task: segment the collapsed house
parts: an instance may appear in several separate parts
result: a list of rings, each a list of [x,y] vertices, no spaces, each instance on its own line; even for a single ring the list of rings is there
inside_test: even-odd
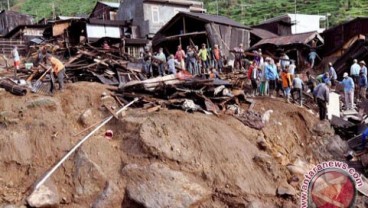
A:
[[[221,48],[225,57],[231,57],[230,50],[239,45],[239,43],[243,43],[245,49],[250,47],[250,27],[245,26],[226,17],[206,14],[183,12],[181,12],[176,15],[165,25],[157,32],[153,39],[153,47],[157,49],[157,48],[161,47],[165,49],[164,51],[168,53],[174,53],[176,50],[178,45],[181,44],[184,48],[189,45],[196,46],[194,45],[200,46],[203,42],[209,46],[213,47],[213,45],[218,44]]]
[[[281,52],[287,53],[290,58],[296,61],[296,65],[300,68],[304,68],[307,66],[308,58],[308,54],[313,47],[320,48],[324,43],[324,39],[320,36],[318,32],[307,32],[309,33],[304,33],[292,35],[282,36],[267,39],[263,39],[251,47],[249,50],[250,51],[258,49],[262,49],[263,54],[267,55],[277,60]]]
[[[355,19],[331,28],[323,32],[321,35],[325,40],[325,45],[321,48],[321,52],[324,57],[329,61],[333,63],[335,69],[339,77],[342,77],[343,73],[349,69],[352,64],[354,59],[363,60],[367,61],[368,59],[367,52],[368,46],[366,42],[366,36],[368,33],[368,18],[360,17]]]

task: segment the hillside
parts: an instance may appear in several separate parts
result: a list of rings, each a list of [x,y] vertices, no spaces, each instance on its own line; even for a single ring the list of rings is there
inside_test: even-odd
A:
[[[365,9],[368,7],[368,1],[364,0],[326,0],[322,1],[318,0],[265,0],[261,1],[255,0],[204,0],[207,9],[209,13],[216,14],[217,12],[217,1],[218,3],[218,14],[228,16],[246,25],[254,25],[259,23],[266,19],[268,19],[286,13],[294,13],[296,4],[296,13],[327,15],[325,14],[330,13],[329,21],[330,25],[335,25],[341,22],[360,16],[368,16],[368,10]]]
[[[257,24],[266,19],[271,18],[286,13],[294,13],[296,8],[297,13],[316,14],[326,15],[327,13],[331,14],[329,21],[330,25],[335,25],[340,22],[348,20],[358,16],[368,16],[368,1],[364,0],[327,0],[323,1],[317,0],[265,0],[261,1],[255,0],[204,0],[205,6],[210,14],[217,14],[217,8],[220,15],[228,16],[244,24],[249,25]],[[13,9],[21,12],[30,14],[36,17],[36,20],[46,17],[52,17],[53,13],[53,1],[55,6],[55,15],[62,15],[66,16],[77,15],[88,15],[93,8],[97,0],[75,0],[71,1],[59,0],[10,0]],[[6,3],[0,3],[0,8],[6,8]],[[120,0],[107,0],[106,1],[117,2]]]

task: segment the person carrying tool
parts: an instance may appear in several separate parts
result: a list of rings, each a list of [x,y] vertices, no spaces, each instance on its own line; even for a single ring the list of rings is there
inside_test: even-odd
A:
[[[62,62],[58,59],[49,54],[47,54],[46,57],[47,59],[51,64],[52,69],[50,74],[51,76],[50,82],[51,84],[50,92],[53,93],[54,91],[55,86],[54,80],[54,76],[56,76],[59,83],[59,90],[62,91],[64,86],[64,79],[65,67]]]

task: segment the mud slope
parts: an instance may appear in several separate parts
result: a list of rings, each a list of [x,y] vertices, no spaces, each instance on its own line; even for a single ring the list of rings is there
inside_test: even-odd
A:
[[[262,131],[257,131],[246,126],[231,116],[210,116],[199,113],[192,114],[174,110],[162,110],[158,112],[150,113],[137,109],[130,109],[122,119],[112,121],[98,132],[73,155],[51,178],[46,184],[54,196],[54,205],[61,207],[244,207],[256,203],[261,203],[261,207],[287,207],[291,204],[297,204],[299,183],[290,188],[296,193],[288,197],[277,197],[277,188],[288,181],[295,174],[287,168],[296,161],[307,165],[331,156],[324,147],[316,152],[316,146],[321,146],[318,141],[329,138],[328,126],[318,137],[313,129],[317,121],[315,116],[305,110],[278,100],[258,99],[255,108],[258,112],[273,109],[270,120]],[[0,171],[0,205],[12,204],[20,206],[27,204],[26,198],[32,190],[32,185],[75,144],[87,133],[73,136],[88,126],[108,116],[109,112],[103,107],[103,103],[116,110],[119,106],[111,96],[102,97],[103,92],[109,93],[103,85],[92,83],[79,83],[67,86],[66,92],[50,97],[34,94],[30,94],[24,97],[16,97],[4,92],[0,92],[0,168],[7,171]],[[113,140],[104,139],[104,134],[107,129],[114,130]]]

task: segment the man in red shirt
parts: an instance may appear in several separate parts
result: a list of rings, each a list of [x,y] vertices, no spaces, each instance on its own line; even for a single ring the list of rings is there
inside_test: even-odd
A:
[[[218,72],[222,73],[222,52],[217,44],[215,44],[213,50],[212,49],[213,58],[215,61],[215,68],[216,68]]]

